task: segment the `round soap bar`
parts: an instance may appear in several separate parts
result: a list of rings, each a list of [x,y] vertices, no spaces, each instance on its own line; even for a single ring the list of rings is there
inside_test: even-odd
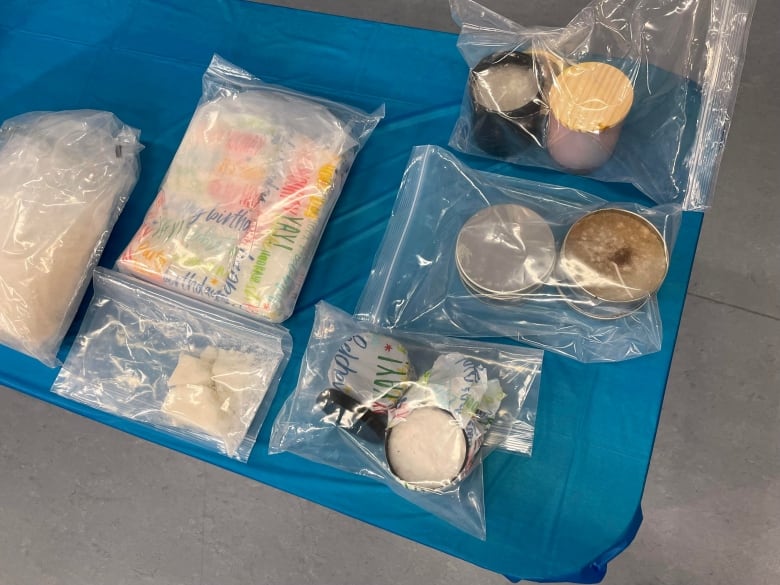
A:
[[[409,412],[404,419],[396,423],[388,433],[386,443],[386,455],[388,464],[392,472],[398,479],[412,487],[432,489],[445,486],[453,482],[462,470],[465,463],[467,451],[467,442],[465,433],[450,412],[437,407],[420,407]]]
[[[471,290],[483,291],[486,295],[502,300],[532,290],[543,283],[552,271],[556,260],[556,248],[554,236],[547,222],[535,212],[523,206],[515,204],[504,204],[487,207],[481,210],[466,221],[459,233],[456,244],[456,263],[464,284]]]
[[[398,384],[410,380],[411,370],[406,348],[396,340],[390,337],[369,332],[360,332],[346,339],[337,349],[332,359],[328,373],[328,380],[332,386],[363,402],[390,398],[391,403],[398,398],[391,396]]]
[[[668,268],[668,251],[663,237],[651,222],[636,213],[619,209],[608,208],[595,211],[584,216],[572,225],[565,239],[561,252],[561,266],[573,283],[591,295],[601,300],[617,302],[634,302],[649,296],[660,288]]]

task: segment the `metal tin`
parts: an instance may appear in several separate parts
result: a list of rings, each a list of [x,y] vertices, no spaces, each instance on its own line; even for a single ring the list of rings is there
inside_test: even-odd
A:
[[[460,271],[459,274],[461,283],[471,297],[488,304],[505,305],[515,303],[522,300],[522,295],[509,295],[505,296],[492,294],[473,287]]]
[[[388,467],[394,478],[408,488],[423,491],[438,491],[457,482],[463,472],[467,462],[470,449],[467,433],[459,424],[451,412],[436,406],[420,406],[410,411],[405,421],[387,431],[385,439],[385,456]],[[397,451],[391,444],[393,435],[401,425],[415,424],[412,418],[419,414],[423,411],[437,411],[445,414],[448,418],[447,425],[451,425],[457,429],[454,439],[455,444],[446,446],[429,441],[419,441],[414,445],[418,449],[423,449],[428,457],[435,456],[435,451],[443,448],[454,448],[458,452],[459,458],[448,477],[434,478],[425,480],[413,479],[404,475],[398,467],[399,457],[412,456]],[[431,426],[427,425],[423,429],[428,432]]]
[[[518,51],[503,51],[486,56],[469,73],[468,90],[472,113],[472,134],[477,145],[487,153],[497,156],[505,156],[531,143],[541,144],[546,108],[542,94],[545,80],[543,67],[535,67],[534,55]],[[507,79],[513,79],[515,84],[511,92],[506,90]],[[505,86],[493,88],[491,84]]]
[[[547,222],[535,212],[519,204],[501,204],[482,209],[465,222],[457,237],[455,255],[458,272],[467,288],[482,293],[494,299],[509,300],[530,292],[543,284],[554,269],[557,257],[555,239]]]
[[[649,296],[632,302],[621,303],[607,302],[596,298],[588,294],[576,287],[569,287],[559,286],[558,289],[561,295],[566,301],[568,305],[578,312],[590,318],[601,320],[612,320],[622,318],[630,315],[643,308],[649,299]]]
[[[565,278],[588,295],[600,301],[619,304],[634,303],[645,299],[656,292],[662,284],[668,270],[669,258],[667,246],[663,236],[651,222],[637,213],[617,208],[603,208],[583,216],[572,225],[565,238],[560,252],[560,265]]]

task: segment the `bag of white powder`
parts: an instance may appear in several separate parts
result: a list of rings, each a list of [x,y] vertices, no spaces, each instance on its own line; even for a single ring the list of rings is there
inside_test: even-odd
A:
[[[94,274],[95,293],[72,349],[53,386],[56,393],[100,410],[152,426],[171,436],[198,447],[218,452],[241,461],[247,460],[269,407],[291,349],[291,337],[284,328],[255,322],[245,317],[164,290],[131,277],[99,267]]]
[[[84,110],[29,113],[6,121],[0,129],[0,314],[0,343],[33,357],[50,366],[56,365],[56,353],[70,324],[112,228],[139,176],[138,154],[142,147],[138,140],[139,132],[125,125],[109,112]]]

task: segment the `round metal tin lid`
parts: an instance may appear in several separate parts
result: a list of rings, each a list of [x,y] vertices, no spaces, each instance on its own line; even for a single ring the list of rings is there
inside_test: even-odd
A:
[[[614,320],[629,316],[643,308],[649,299],[649,297],[645,297],[636,301],[615,303],[615,302],[604,301],[590,295],[577,287],[570,287],[558,286],[559,291],[571,308],[584,315],[591,318],[601,320]]]
[[[577,286],[598,299],[614,302],[630,302],[639,300],[652,294],[660,288],[668,269],[668,251],[663,237],[651,222],[634,212],[613,208],[607,208],[592,212],[582,217],[573,224],[566,236],[561,251],[561,265],[565,273]]]
[[[504,297],[518,294],[537,287],[545,281],[553,270],[557,256],[554,236],[547,222],[535,212],[523,206],[515,204],[504,204],[487,207],[481,210],[466,221],[459,233],[456,244],[456,263],[462,278],[473,289]]]

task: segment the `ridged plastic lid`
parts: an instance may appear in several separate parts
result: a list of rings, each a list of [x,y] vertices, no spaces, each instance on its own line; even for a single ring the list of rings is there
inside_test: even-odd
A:
[[[594,62],[584,62],[566,68],[556,79],[550,93],[550,107],[553,114],[562,124],[570,129],[583,132],[597,132],[609,129],[620,124],[628,114],[633,102],[634,92],[630,79],[621,71],[615,67],[604,63]]]

